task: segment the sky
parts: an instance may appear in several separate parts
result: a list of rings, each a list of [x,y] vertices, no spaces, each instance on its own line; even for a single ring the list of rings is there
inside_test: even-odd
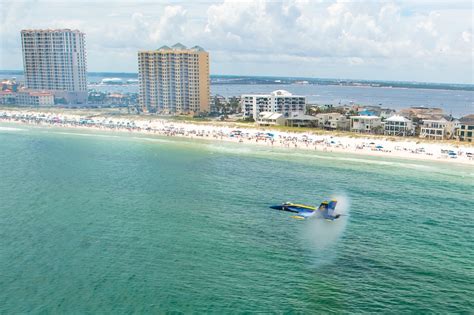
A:
[[[44,28],[77,28],[86,34],[86,43],[88,71],[117,72],[137,72],[137,52],[179,42],[189,47],[198,45],[210,52],[210,74],[274,76],[438,82],[474,84],[473,5],[470,0],[411,0],[352,1],[340,0],[262,0],[248,1],[226,0],[219,1],[203,0],[187,1],[133,0],[103,1],[0,0],[0,69],[17,70],[23,69],[20,36],[21,29]]]

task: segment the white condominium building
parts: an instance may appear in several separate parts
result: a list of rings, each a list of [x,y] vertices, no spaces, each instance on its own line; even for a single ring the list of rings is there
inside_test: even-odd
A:
[[[34,30],[21,30],[21,36],[25,79],[27,88],[31,89],[40,90],[62,91],[61,96],[65,98],[68,102],[79,103],[85,103],[87,99],[86,60],[84,33],[77,30],[63,29],[38,29]]]
[[[242,95],[241,100],[243,115],[245,117],[253,117],[254,120],[257,120],[260,112],[271,112],[280,113],[287,117],[293,112],[305,112],[306,108],[306,96],[301,96],[293,95],[289,92],[284,90],[276,90],[267,95],[268,94],[260,95]]]
[[[140,90],[139,99],[141,107],[146,111],[169,114],[184,113],[188,113],[209,112],[210,98],[209,53],[199,46],[195,46],[189,49],[179,43],[171,47],[163,46],[157,50],[147,51],[140,51],[138,54],[139,72],[139,82]]]

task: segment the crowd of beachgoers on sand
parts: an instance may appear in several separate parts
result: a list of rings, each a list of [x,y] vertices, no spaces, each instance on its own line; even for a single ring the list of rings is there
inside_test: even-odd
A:
[[[0,110],[0,122],[49,126],[104,131],[115,131],[132,133],[149,134],[170,137],[183,137],[195,139],[205,139],[282,148],[367,155],[386,157],[405,158],[422,160],[441,161],[474,165],[474,146],[467,144],[407,140],[406,138],[359,136],[322,134],[284,131],[243,126],[229,125],[198,124],[193,122],[175,121],[149,116],[130,116],[130,118],[101,115],[91,116],[22,110]]]

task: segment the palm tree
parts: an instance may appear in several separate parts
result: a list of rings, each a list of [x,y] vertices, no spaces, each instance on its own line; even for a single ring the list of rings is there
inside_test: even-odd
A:
[[[222,106],[223,108],[221,101],[220,103],[220,99],[216,96],[214,98],[214,105],[217,112],[221,113],[222,111]]]
[[[234,113],[238,111],[240,107],[240,103],[235,96],[230,99],[229,104],[228,104],[232,112],[234,112]]]

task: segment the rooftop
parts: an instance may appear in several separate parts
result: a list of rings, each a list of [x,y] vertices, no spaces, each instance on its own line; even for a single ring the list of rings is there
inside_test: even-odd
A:
[[[187,49],[187,47],[180,43],[177,43],[171,47],[174,50],[182,50]]]
[[[67,32],[82,33],[81,31],[76,29],[71,29],[66,28],[62,29],[25,29],[21,30],[21,33],[50,33]]]
[[[268,94],[242,94],[242,97],[267,97],[267,98],[272,96],[291,97],[304,97],[306,96],[298,95],[294,95],[291,93],[285,90],[276,90]]]
[[[272,94],[270,95],[275,96],[292,96],[292,93],[289,92],[285,90],[276,90],[270,93]]]
[[[449,121],[446,118],[442,117],[439,119],[423,119],[423,123],[428,122],[434,122],[445,123]]]
[[[191,48],[190,49],[190,50],[197,51],[206,51],[200,46],[197,45]]]
[[[202,47],[198,46],[197,45],[191,48],[188,48],[184,45],[180,43],[177,43],[170,47],[166,45],[164,45],[157,49],[159,51],[192,51],[203,52],[205,51]]]
[[[279,113],[269,112],[261,112],[258,117],[258,119],[263,120],[275,120],[283,116],[283,115]]]
[[[301,112],[291,112],[289,118],[288,116],[287,120],[309,120],[313,121],[319,119],[314,116],[307,115]]]
[[[53,94],[49,92],[29,92],[29,95],[32,96],[53,96]]]
[[[386,119],[386,121],[395,122],[410,122],[410,120],[402,116],[398,115],[394,115],[394,116],[389,117],[391,118]]]
[[[470,114],[468,115],[464,116],[458,120],[460,121],[459,122],[464,125],[474,125],[474,114]]]
[[[380,117],[376,116],[352,116],[350,117],[351,119],[354,118],[365,119],[369,120],[373,120],[380,119]]]

